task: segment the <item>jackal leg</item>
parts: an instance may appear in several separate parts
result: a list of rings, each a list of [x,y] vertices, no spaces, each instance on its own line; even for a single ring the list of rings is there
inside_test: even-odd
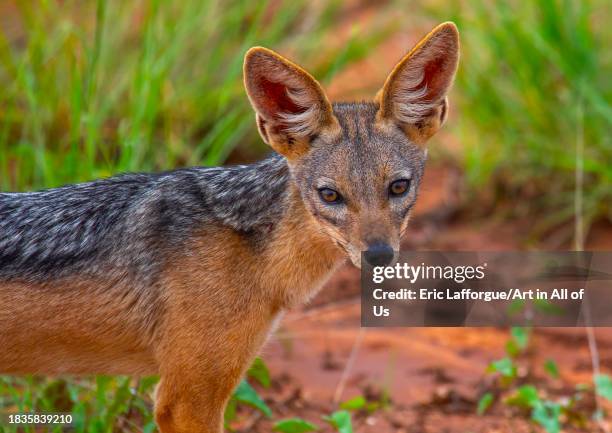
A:
[[[225,407],[234,389],[239,382],[243,373],[251,359],[251,351],[245,351],[243,346],[237,346],[233,352],[223,352],[209,346],[206,351],[201,351],[196,348],[191,348],[191,362],[184,362],[170,355],[161,367],[161,380],[156,391],[155,418],[161,433],[222,433],[222,421]],[[181,349],[177,347],[179,354]]]
[[[223,414],[225,407],[232,393],[267,336],[271,324],[266,320],[251,316],[251,320],[243,317],[238,320],[226,321],[224,326],[210,326],[197,321],[183,322],[173,328],[177,330],[164,337],[165,343],[159,354],[161,380],[156,393],[155,418],[162,433],[222,433]]]
[[[198,382],[187,383],[185,379],[179,380],[163,377],[156,391],[155,419],[161,433],[221,433],[223,429],[223,415],[225,404],[232,391],[232,387],[222,383],[218,379],[200,377]]]

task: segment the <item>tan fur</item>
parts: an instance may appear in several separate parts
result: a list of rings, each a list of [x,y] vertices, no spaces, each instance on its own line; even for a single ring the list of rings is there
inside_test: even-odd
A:
[[[23,283],[0,284],[0,322],[3,326],[0,332],[0,368],[3,373],[78,374],[106,373],[111,374],[155,374],[156,366],[148,339],[143,340],[141,317],[130,309],[131,299],[118,299],[98,281],[64,279],[41,285],[27,285]],[[95,289],[97,297],[81,297],[78,293],[91,293],[91,288]]]
[[[359,265],[360,254],[372,241],[385,240],[396,250],[407,222],[390,217],[400,209],[381,193],[393,179],[408,177],[386,163],[394,152],[383,152],[364,159],[377,167],[357,185],[348,163],[356,150],[338,145],[333,157],[325,159],[331,174],[337,174],[338,189],[364,201],[348,201],[343,215],[329,207],[324,213],[316,187],[299,189],[296,181],[289,182],[285,212],[266,239],[255,239],[219,223],[201,227],[180,251],[167,259],[155,287],[134,288],[120,275],[116,281],[72,277],[37,284],[14,282],[0,284],[0,373],[82,374],[93,373],[147,375],[158,374],[162,377],[156,393],[155,417],[162,433],[220,433],[224,408],[232,392],[279,317],[285,311],[310,299],[347,254]],[[344,132],[319,83],[304,70],[268,49],[252,48],[245,57],[245,87],[257,114],[257,124],[263,139],[288,160],[293,175],[302,175],[313,136],[321,142],[339,142],[345,134],[351,142],[365,142],[368,138],[368,122],[389,133],[402,134],[392,123],[397,121],[415,143],[423,143],[442,123],[446,109],[445,96],[454,74],[458,47],[454,25],[445,23],[434,30],[402,60],[392,72],[379,95],[380,113],[368,112],[343,118]],[[428,88],[406,96],[407,85],[420,85],[412,68],[432,61],[441,68],[440,77],[429,76]],[[411,98],[426,107],[400,107]],[[407,202],[416,200],[416,188],[406,198]],[[422,150],[410,143],[421,159]],[[411,112],[419,118],[406,118]]]

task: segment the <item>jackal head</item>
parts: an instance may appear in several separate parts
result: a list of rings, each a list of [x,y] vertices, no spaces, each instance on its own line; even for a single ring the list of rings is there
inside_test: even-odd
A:
[[[415,203],[427,153],[425,143],[444,123],[448,109],[447,95],[457,68],[459,53],[458,31],[453,23],[445,23],[438,26],[414,47],[393,69],[373,102],[331,104],[319,83],[303,69],[273,51],[260,47],[250,48],[245,57],[244,76],[247,93],[256,113],[257,126],[264,141],[287,159],[293,181],[299,190],[305,206],[325,232],[345,251],[356,266],[361,266],[361,251],[372,265],[388,264],[399,247],[401,236],[406,228],[410,211]]]

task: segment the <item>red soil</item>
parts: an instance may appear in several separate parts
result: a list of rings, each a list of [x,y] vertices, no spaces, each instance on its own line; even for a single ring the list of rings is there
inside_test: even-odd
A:
[[[484,373],[488,363],[504,356],[508,330],[488,328],[424,328],[360,329],[359,272],[347,263],[331,280],[311,304],[288,315],[276,335],[264,350],[263,357],[270,367],[274,379],[273,388],[261,391],[274,411],[274,419],[301,417],[328,429],[321,416],[338,409],[337,403],[360,394],[376,400],[387,394],[391,402],[387,408],[370,414],[358,413],[354,417],[355,432],[456,433],[514,433],[538,431],[527,415],[497,402],[485,416],[476,415],[477,402],[484,392],[496,388],[493,378]],[[412,227],[407,236],[405,247],[453,250],[502,249],[520,249],[521,224],[471,222],[455,216],[457,196],[453,186],[460,180],[452,169],[433,166],[427,170],[420,200],[415,211]],[[585,330],[548,328],[534,330],[531,347],[518,363],[530,375],[522,380],[537,384],[539,389],[555,398],[570,395],[573,385],[592,382],[592,370]],[[603,371],[612,370],[612,329],[596,329]],[[612,231],[608,225],[598,224],[591,232],[588,247],[595,249],[612,249]],[[272,423],[250,412],[242,422],[239,431],[270,432]],[[552,381],[544,371],[543,364],[546,359],[555,359],[562,377]],[[594,411],[594,403],[591,396],[583,401],[585,414]],[[588,425],[583,431],[572,427],[564,432],[598,431],[596,426]],[[356,352],[352,364],[347,367],[352,350]],[[340,386],[344,374],[347,380]]]

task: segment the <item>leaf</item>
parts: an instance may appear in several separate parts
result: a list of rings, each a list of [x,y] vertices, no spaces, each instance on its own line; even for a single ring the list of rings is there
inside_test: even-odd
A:
[[[300,418],[293,418],[291,419],[281,420],[274,425],[273,430],[283,433],[304,433],[318,430],[318,426],[311,423]]]
[[[500,373],[503,377],[514,377],[516,374],[516,368],[512,360],[508,357],[495,361],[494,361],[488,366],[488,371],[492,372],[496,372]]]
[[[139,393],[146,393],[152,391],[157,383],[159,382],[159,377],[157,376],[144,376],[146,377],[142,377],[139,381]]]
[[[510,315],[514,315],[519,313],[523,311],[525,305],[525,301],[524,300],[516,299],[511,302],[507,310],[508,314]]]
[[[128,410],[128,406],[131,396],[130,388],[131,382],[131,377],[118,377],[113,387],[113,397],[112,402],[108,405],[105,420],[105,425],[111,425],[118,415]]]
[[[342,409],[349,410],[359,410],[365,408],[367,404],[366,398],[362,396],[358,396],[344,402],[340,404],[340,408]]]
[[[552,377],[556,379],[560,376],[559,372],[558,367],[554,360],[549,359],[545,361],[544,366],[545,371]]]
[[[527,348],[529,341],[529,331],[524,327],[512,327],[511,330],[511,334],[518,347],[522,350],[524,350]]]
[[[96,391],[97,403],[100,408],[104,408],[107,404],[107,398],[106,393],[112,380],[112,378],[108,376],[104,376],[100,375],[101,376],[96,376]]]
[[[541,403],[537,390],[534,386],[530,385],[524,385],[519,387],[513,395],[506,400],[506,404],[528,408],[534,408]]]
[[[520,353],[520,350],[516,342],[512,339],[511,339],[506,342],[506,352],[509,356],[513,358],[517,357]]]
[[[237,401],[235,398],[231,398],[226,406],[224,414],[224,422],[226,425],[232,421],[236,420],[237,406]]]
[[[487,411],[494,401],[494,397],[492,393],[488,392],[487,392],[479,399],[477,409],[477,413],[478,415],[482,415]]]
[[[547,401],[536,405],[532,413],[532,419],[542,426],[548,433],[559,433],[561,429],[560,423],[561,407],[559,404]]]
[[[331,425],[340,433],[353,433],[351,421],[351,416],[349,412],[345,410],[341,410],[335,412],[329,416],[322,418],[326,421]]]
[[[143,429],[143,433],[154,433],[156,430],[156,426],[155,422],[151,421],[145,425]]]
[[[372,413],[376,411],[381,409],[383,406],[383,402],[377,401],[372,401],[374,402],[369,402],[365,405],[365,409],[368,413]]]
[[[554,315],[558,316],[564,314],[565,310],[561,307],[552,303],[547,300],[535,299],[533,302],[535,309],[545,314]]]
[[[253,407],[259,410],[268,417],[272,416],[271,410],[261,398],[253,387],[244,379],[238,386],[235,391],[233,397],[239,402]]]
[[[87,410],[85,402],[80,401],[75,404],[72,409],[71,413],[73,417],[73,427],[75,432],[80,433],[85,432],[87,415],[86,414]]]
[[[263,360],[259,357],[256,357],[251,366],[247,372],[248,377],[250,377],[256,380],[263,386],[267,389],[271,384],[271,382],[269,370]]]
[[[594,380],[596,393],[602,397],[606,398],[608,400],[612,400],[612,380],[609,375],[603,374],[599,374],[594,377]]]

